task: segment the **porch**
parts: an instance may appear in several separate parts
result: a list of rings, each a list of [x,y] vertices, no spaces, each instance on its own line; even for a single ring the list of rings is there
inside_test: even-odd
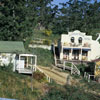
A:
[[[68,60],[73,61],[89,61],[89,53],[91,49],[89,48],[65,48],[64,46],[63,51],[63,59],[65,60],[67,60],[70,61]]]
[[[15,67],[16,65],[15,70],[19,72],[18,73],[28,74],[32,74],[36,69],[37,63],[37,56],[36,55],[28,54],[21,54],[16,56],[16,60]]]
[[[33,70],[25,68],[21,69],[22,68],[18,69],[17,68],[18,73],[25,74],[32,74],[35,70],[36,69],[31,69]]]

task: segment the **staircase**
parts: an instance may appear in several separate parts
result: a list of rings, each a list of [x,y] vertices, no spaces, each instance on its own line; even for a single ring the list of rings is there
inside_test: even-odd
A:
[[[71,74],[75,74],[80,75],[80,71],[75,64],[72,63],[71,70]]]
[[[61,61],[61,60],[57,58],[57,53],[55,52],[59,52],[55,50],[57,50],[53,44],[53,52],[54,56],[55,66],[60,67],[58,68],[63,68],[65,70],[66,69],[71,71],[71,74],[75,74],[80,75],[80,71],[74,63],[66,61],[65,60]],[[67,65],[68,63],[72,66]]]

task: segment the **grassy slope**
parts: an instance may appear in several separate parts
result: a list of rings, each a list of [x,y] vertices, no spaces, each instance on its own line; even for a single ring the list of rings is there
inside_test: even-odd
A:
[[[85,92],[84,89],[85,86],[81,87],[78,85],[76,87],[67,85],[64,86],[58,85],[55,83],[47,84],[47,82],[40,82],[42,83],[35,81],[37,80],[33,80],[33,91],[32,93],[30,86],[31,88],[31,80],[30,76],[23,75],[15,73],[4,71],[0,70],[0,97],[5,98],[14,98],[20,100],[100,100],[100,96],[92,94],[91,92]],[[96,87],[96,85],[97,84],[88,85],[90,86],[94,89],[98,88],[99,91],[99,89],[99,84],[97,85],[98,87]]]
[[[66,85],[62,87],[63,86],[55,85],[54,87],[54,84],[46,95],[42,97],[42,100],[100,100],[100,95],[96,95],[89,92],[85,92],[84,89],[84,87],[82,87],[76,86],[78,87]]]
[[[51,40],[52,42],[57,41],[58,41],[59,38],[60,40],[60,34],[51,34],[50,36],[46,36],[43,32],[43,31],[38,30],[34,30],[33,36],[32,37],[33,39],[38,38]]]
[[[53,66],[51,65],[55,63],[54,62],[53,53],[51,51],[40,48],[33,49],[29,48],[29,50],[28,48],[29,52],[37,55],[38,59],[37,58],[38,62],[37,60],[38,65],[45,66]],[[60,35],[58,34],[51,34],[50,36],[46,36],[43,32],[43,31],[38,30],[34,30],[33,36],[29,39],[27,40],[25,44],[26,49],[26,51],[28,47],[27,47],[32,40],[33,39],[38,38],[42,39],[46,39],[56,43],[60,37]]]
[[[39,48],[31,49],[30,47],[29,51],[32,53],[37,55],[37,63],[38,65],[47,66],[53,66],[51,65],[55,63],[54,62],[53,53],[50,51],[45,49]]]
[[[36,98],[40,98],[38,97],[43,94],[43,84],[45,83],[40,83],[34,80],[33,81],[33,85],[34,83],[33,87],[33,91],[32,93],[31,86],[31,80],[30,76],[23,75],[11,72],[3,71],[0,70],[0,97],[5,98],[14,98],[20,100],[39,100]]]

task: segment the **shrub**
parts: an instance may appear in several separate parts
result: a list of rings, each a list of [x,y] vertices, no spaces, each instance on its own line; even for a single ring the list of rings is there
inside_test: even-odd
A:
[[[77,65],[77,66],[80,71],[83,76],[86,69],[87,66],[83,64],[81,64]]]
[[[10,65],[6,65],[0,66],[0,70],[8,71],[12,72],[13,70],[13,64],[11,63],[8,64]]]
[[[50,36],[52,34],[52,30],[45,29],[44,34],[48,36]]]
[[[64,87],[60,86],[59,88],[56,86],[50,89],[48,93],[43,97],[42,98],[41,100],[100,100],[100,97],[95,95],[91,93],[85,92],[83,88],[72,86],[67,85]]]
[[[47,45],[51,45],[51,41],[46,39],[44,41],[43,39],[43,44]]]
[[[38,71],[34,72],[33,75],[34,79],[35,79],[40,82],[44,80],[45,80],[45,75],[42,73]]]

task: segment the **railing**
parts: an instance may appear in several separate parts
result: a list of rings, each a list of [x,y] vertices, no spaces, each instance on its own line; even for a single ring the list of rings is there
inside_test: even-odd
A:
[[[55,66],[59,66],[59,65],[63,67],[63,69],[70,69],[68,70],[72,69],[71,70],[71,74],[76,74],[80,75],[80,72],[76,66],[75,64],[74,66],[74,64],[70,62],[71,63],[71,68],[70,67],[70,66],[66,66],[66,63],[69,63],[66,61],[61,61],[61,60],[56,58],[55,50],[55,46],[53,44],[53,50],[54,56]]]
[[[32,40],[31,43],[38,43],[43,44],[43,42],[45,39],[36,38]]]
[[[37,69],[46,76],[47,79],[49,83],[51,82],[51,78],[46,74],[42,71],[44,70],[42,70],[38,67],[35,68]]]
[[[67,42],[61,44],[64,46],[73,47],[89,47],[90,49],[91,45],[92,44],[87,43],[81,44],[69,43],[65,43]]]
[[[47,39],[35,38],[29,43],[31,44],[35,44],[33,43],[38,44],[44,45],[42,44],[47,45],[51,45],[52,41]]]
[[[35,70],[35,68],[17,68],[16,71],[17,69],[18,73],[28,73],[32,74]]]
[[[91,79],[91,77],[94,77],[94,75],[90,75],[89,73],[85,72],[84,73],[84,77],[89,83]]]
[[[64,68],[67,68],[71,70],[71,74],[75,74],[80,75],[80,71],[75,64],[71,63],[73,62],[64,61],[64,65],[63,63]],[[71,64],[66,66],[66,62],[68,65],[68,63]]]
[[[77,67],[76,65],[71,62],[65,61],[63,61],[63,69],[66,69],[71,70],[71,74],[75,74],[80,75],[80,71]],[[71,65],[66,65],[66,64],[70,64]]]
[[[72,63],[71,68],[71,74],[75,74],[80,75],[80,70],[76,67],[77,66]]]

